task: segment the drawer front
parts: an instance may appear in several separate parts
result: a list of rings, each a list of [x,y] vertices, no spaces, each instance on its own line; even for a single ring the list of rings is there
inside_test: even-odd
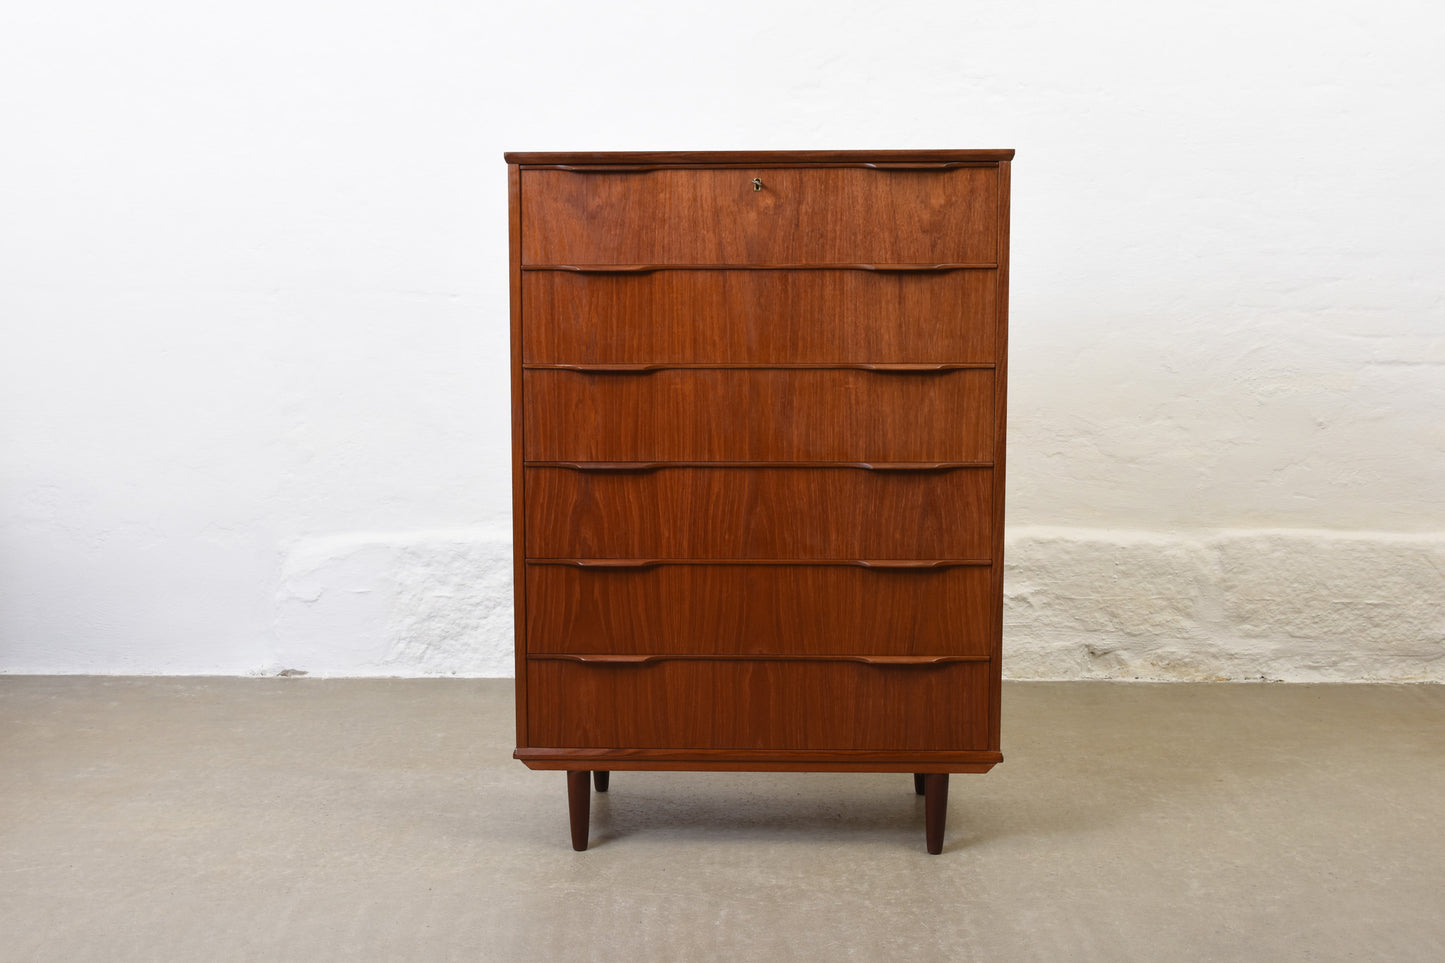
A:
[[[841,270],[742,271],[678,270],[635,274],[606,274],[548,271],[523,273],[523,361],[530,363],[603,363],[658,362],[762,364],[773,363],[830,363],[846,360],[877,362],[995,362],[997,272],[992,271],[884,272]]]
[[[549,170],[524,170],[521,174],[522,264],[669,264],[994,263],[998,253],[998,169],[990,167],[921,171],[888,171],[846,168],[673,169],[619,173],[583,173]],[[761,179],[762,190],[753,190],[753,178]]]
[[[531,461],[588,460],[614,461],[663,460],[708,461],[857,460],[891,462],[989,462],[993,452],[993,372],[987,368],[901,373],[832,369],[668,369],[626,374],[530,369],[524,372],[525,451]]]
[[[640,665],[599,666],[560,660],[533,659],[527,668],[530,745],[561,748],[672,748],[830,750],[987,750],[988,663],[949,663],[924,667],[880,666],[846,662],[749,661],[666,661]]]
[[[823,468],[704,468],[670,467],[648,472],[597,472],[532,466],[524,471],[526,554],[534,558],[905,559],[988,559],[992,555],[992,472],[988,469],[913,472]]]
[[[645,569],[599,569],[533,564],[526,570],[526,597],[544,602],[530,607],[527,624],[528,651],[535,653],[620,654],[935,655],[990,655],[990,567],[968,566],[914,570],[792,565],[668,565]]]

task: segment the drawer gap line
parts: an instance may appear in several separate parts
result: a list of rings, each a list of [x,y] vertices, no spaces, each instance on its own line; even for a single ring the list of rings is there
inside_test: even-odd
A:
[[[552,565],[591,569],[644,569],[672,565],[763,566],[847,566],[882,571],[933,571],[956,567],[992,567],[992,559],[798,559],[746,558],[621,558],[599,557],[526,557],[525,562],[529,565]]]
[[[917,273],[922,274],[977,270],[998,270],[999,264],[995,261],[983,262],[887,263],[852,262],[812,263],[632,263],[602,264],[530,263],[520,266],[522,271],[552,271],[588,274],[643,274],[661,271],[727,271],[750,270],[773,271],[801,271],[816,270],[861,271],[883,273]]]
[[[877,373],[915,373],[919,374],[942,373],[964,370],[994,370],[997,366],[992,362],[827,362],[812,363],[792,362],[771,363],[691,362],[599,363],[562,363],[528,362],[522,365],[524,370],[546,370],[566,371],[587,374],[643,374],[666,370],[853,370]]]
[[[528,460],[524,463],[526,467],[546,467],[588,472],[649,472],[674,467],[705,468],[816,468],[849,469],[884,472],[938,472],[968,469],[991,469],[994,463],[986,461],[954,462],[891,462],[805,461],[699,461],[685,460],[621,462]]]
[[[526,657],[532,661],[566,661],[598,666],[642,666],[669,661],[691,661],[714,662],[722,661],[831,663],[836,662],[849,662],[881,667],[922,668],[959,663],[984,663],[992,660],[988,655],[892,656],[849,655],[845,654],[807,655],[763,653],[756,654],[738,653],[716,654],[682,653],[614,654],[568,653],[531,653]]]

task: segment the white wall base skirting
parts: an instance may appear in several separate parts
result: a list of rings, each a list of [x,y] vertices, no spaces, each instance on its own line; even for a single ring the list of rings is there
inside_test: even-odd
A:
[[[1175,534],[1086,529],[1019,528],[1011,532],[1006,557],[1005,674],[1018,679],[1071,679],[1353,681],[1445,681],[1445,535],[1305,530],[1236,530]]]
[[[1019,527],[1011,529],[1006,554],[1005,675],[1017,679],[1132,679],[1166,681],[1228,680],[1445,682],[1445,535],[1297,530],[1230,530],[1179,534],[1109,530]],[[275,663],[259,671],[301,670],[317,675],[429,675],[506,676],[512,672],[511,549],[509,534],[489,529],[420,533],[364,534],[311,539],[296,545],[287,557],[278,604]]]
[[[513,675],[512,561],[511,534],[483,528],[424,532],[360,533],[309,539],[297,543],[286,557],[278,600],[274,665],[262,668],[260,675],[294,668],[314,675],[407,676],[450,675],[496,677]]]

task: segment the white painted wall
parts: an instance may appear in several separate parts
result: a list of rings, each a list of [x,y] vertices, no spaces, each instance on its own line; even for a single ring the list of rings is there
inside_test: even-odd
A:
[[[1008,672],[1026,677],[1445,679],[1445,320],[1441,7],[1426,2],[1003,2],[643,3],[257,0],[244,4],[59,0],[5,7],[0,39],[0,672],[242,673],[297,668],[320,674],[508,674],[511,644],[504,149],[1015,147]]]

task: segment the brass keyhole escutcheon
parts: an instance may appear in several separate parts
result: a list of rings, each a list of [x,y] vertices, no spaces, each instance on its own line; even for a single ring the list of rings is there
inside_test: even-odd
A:
[[[753,190],[756,192],[761,191],[762,187],[762,182],[760,177],[754,177],[752,181]]]

